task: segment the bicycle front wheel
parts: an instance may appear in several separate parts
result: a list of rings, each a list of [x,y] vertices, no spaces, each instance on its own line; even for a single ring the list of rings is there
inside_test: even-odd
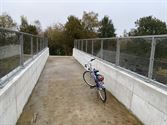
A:
[[[101,99],[103,103],[105,103],[107,98],[106,96],[106,92],[105,88],[99,88],[98,91],[100,98]]]
[[[83,78],[84,80],[87,84],[88,85],[91,87],[95,87],[96,85],[96,84],[93,77],[92,76],[90,71],[85,71],[83,74]]]

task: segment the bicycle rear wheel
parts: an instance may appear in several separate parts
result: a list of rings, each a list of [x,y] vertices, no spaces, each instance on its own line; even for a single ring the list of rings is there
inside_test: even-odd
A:
[[[106,92],[105,88],[99,88],[98,91],[98,95],[99,93],[100,99],[101,99],[103,103],[105,103],[107,98],[106,96]]]
[[[83,78],[84,80],[87,84],[88,85],[91,87],[95,87],[96,85],[96,84],[93,77],[92,76],[90,71],[85,71],[83,74]]]

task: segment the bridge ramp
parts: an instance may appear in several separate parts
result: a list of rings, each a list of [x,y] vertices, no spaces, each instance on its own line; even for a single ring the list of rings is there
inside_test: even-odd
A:
[[[82,78],[82,74],[84,71],[83,67],[72,57],[64,57],[50,56],[36,86],[28,102],[25,107],[21,116],[16,125],[141,125],[141,122],[134,117],[125,107],[121,104],[107,91],[107,102],[104,104],[99,98],[97,94],[95,89],[90,89],[84,82]]]

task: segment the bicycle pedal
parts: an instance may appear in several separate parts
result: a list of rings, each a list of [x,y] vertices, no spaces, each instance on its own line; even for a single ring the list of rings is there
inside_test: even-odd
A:
[[[90,86],[90,89],[93,89],[94,87],[95,86]]]

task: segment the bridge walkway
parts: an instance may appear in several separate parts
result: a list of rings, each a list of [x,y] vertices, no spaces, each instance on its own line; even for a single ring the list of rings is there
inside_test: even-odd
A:
[[[24,108],[23,112],[18,121],[16,125],[141,125],[141,122],[134,117],[122,104],[120,104],[108,91],[107,96],[108,98],[106,103],[104,105],[98,97],[96,92],[94,89],[90,89],[84,82],[82,78],[82,74],[84,71],[83,67],[72,57],[56,57],[50,56],[36,86],[34,89],[32,94],[28,102]]]

